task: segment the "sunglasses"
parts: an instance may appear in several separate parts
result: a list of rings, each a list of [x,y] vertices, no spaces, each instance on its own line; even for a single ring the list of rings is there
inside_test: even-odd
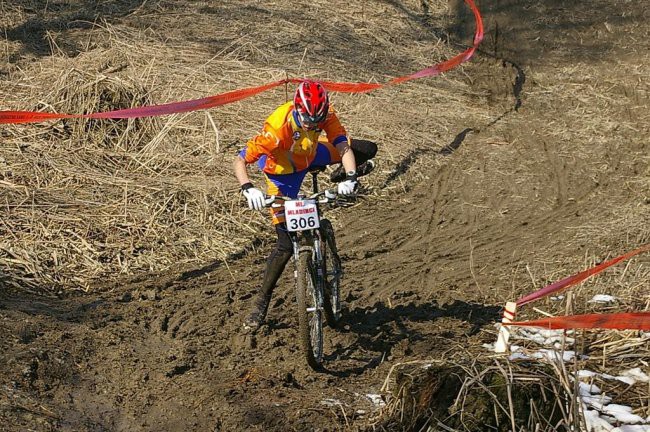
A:
[[[314,120],[315,119],[301,114],[299,116],[302,127],[307,130],[313,130],[317,128],[319,122]]]

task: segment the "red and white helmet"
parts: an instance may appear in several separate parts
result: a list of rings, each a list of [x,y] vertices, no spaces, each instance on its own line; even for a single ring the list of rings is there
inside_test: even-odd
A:
[[[326,119],[329,109],[329,98],[326,89],[320,83],[309,80],[305,80],[299,84],[294,97],[294,107],[300,118],[301,123],[306,127],[314,126]]]

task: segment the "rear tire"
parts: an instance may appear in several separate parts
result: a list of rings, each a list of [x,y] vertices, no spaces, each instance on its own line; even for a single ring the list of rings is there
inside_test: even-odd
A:
[[[316,289],[316,273],[313,263],[311,251],[305,250],[299,252],[299,257],[296,268],[296,296],[298,307],[299,329],[299,339],[308,364],[312,368],[316,370],[320,369],[323,357],[323,317],[322,310],[318,307],[318,303]]]
[[[321,220],[322,246],[322,254],[324,266],[323,273],[325,276],[323,306],[328,325],[333,328],[336,328],[341,319],[340,284],[342,273],[342,267],[335,240],[333,227],[328,219]]]

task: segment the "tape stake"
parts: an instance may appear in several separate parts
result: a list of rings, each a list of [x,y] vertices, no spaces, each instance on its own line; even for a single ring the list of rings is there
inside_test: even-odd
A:
[[[494,347],[494,351],[498,353],[504,353],[509,351],[509,344],[510,330],[508,324],[511,324],[515,319],[517,303],[515,302],[507,302],[503,313],[502,324],[500,328],[497,340]]]

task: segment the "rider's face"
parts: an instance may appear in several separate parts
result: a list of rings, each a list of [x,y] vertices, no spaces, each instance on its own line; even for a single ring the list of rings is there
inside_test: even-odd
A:
[[[302,127],[304,130],[308,130],[308,131],[317,129],[318,124],[303,120],[302,122],[301,120]]]
[[[299,113],[298,114],[298,115],[302,129],[305,130],[309,131],[317,129],[318,125],[318,123],[310,120],[309,117],[303,115]]]

